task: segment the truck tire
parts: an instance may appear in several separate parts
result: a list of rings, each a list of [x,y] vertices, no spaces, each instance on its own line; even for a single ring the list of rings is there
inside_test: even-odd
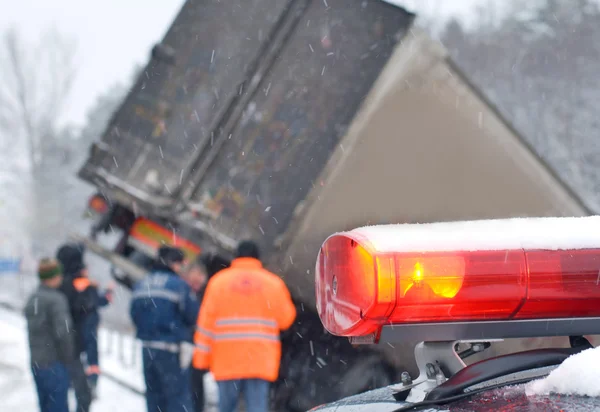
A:
[[[340,382],[340,389],[339,398],[342,398],[393,384],[395,375],[392,368],[388,365],[379,356],[370,356],[357,362],[349,371],[345,373]]]

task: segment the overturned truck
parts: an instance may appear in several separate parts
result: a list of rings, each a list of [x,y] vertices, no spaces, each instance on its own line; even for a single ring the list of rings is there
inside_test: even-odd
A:
[[[94,144],[79,176],[99,189],[88,205],[99,216],[85,241],[91,249],[112,262],[114,276],[127,286],[143,275],[161,242],[182,245],[190,257],[205,249],[228,255],[240,239],[252,238],[259,243],[269,268],[284,277],[298,306],[298,320],[282,337],[284,352],[280,380],[274,389],[276,410],[304,411],[318,404],[397,381],[400,372],[412,368],[412,349],[353,347],[345,340],[329,336],[323,329],[315,311],[313,271],[319,246],[330,233],[368,224],[441,221],[477,218],[589,214],[587,207],[553,174],[462,74],[442,46],[413,25],[415,16],[402,8],[377,0],[254,0],[210,1],[187,1],[161,43],[153,49],[149,63],[113,117],[100,141]],[[110,230],[121,230],[122,238],[114,250],[105,249],[95,242],[97,234]]]

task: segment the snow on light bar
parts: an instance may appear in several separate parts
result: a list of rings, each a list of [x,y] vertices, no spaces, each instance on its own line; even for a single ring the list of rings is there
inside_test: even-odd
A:
[[[426,224],[387,225],[366,227],[332,235],[324,243],[319,253],[316,268],[316,293],[318,313],[326,329],[336,336],[358,337],[380,332],[383,325],[392,325],[484,321],[501,321],[600,317],[600,216],[579,218],[544,218],[493,220]]]

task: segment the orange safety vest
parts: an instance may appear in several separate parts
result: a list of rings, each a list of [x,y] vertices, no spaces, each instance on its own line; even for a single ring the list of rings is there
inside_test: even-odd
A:
[[[209,369],[217,381],[236,379],[261,379],[273,382],[278,378],[281,354],[280,331],[288,329],[293,323],[296,316],[296,310],[287,287],[280,277],[264,269],[260,261],[252,258],[238,258],[233,261],[230,267],[221,271],[211,278],[207,286],[200,312],[194,337],[195,349],[192,366],[197,369]]]
[[[89,278],[83,277],[78,277],[73,280],[73,285],[76,291],[78,292],[82,292],[86,290],[89,286],[93,285]]]

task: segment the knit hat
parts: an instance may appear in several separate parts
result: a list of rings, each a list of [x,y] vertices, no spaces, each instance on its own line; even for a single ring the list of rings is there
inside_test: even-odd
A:
[[[197,256],[195,261],[196,265],[203,266],[206,270],[207,274],[209,278],[218,272],[224,269],[229,267],[231,262],[227,259],[218,254],[210,253],[205,252]]]
[[[58,261],[54,259],[48,258],[44,258],[40,260],[38,267],[38,275],[41,280],[47,280],[57,276],[62,275],[62,267]]]

